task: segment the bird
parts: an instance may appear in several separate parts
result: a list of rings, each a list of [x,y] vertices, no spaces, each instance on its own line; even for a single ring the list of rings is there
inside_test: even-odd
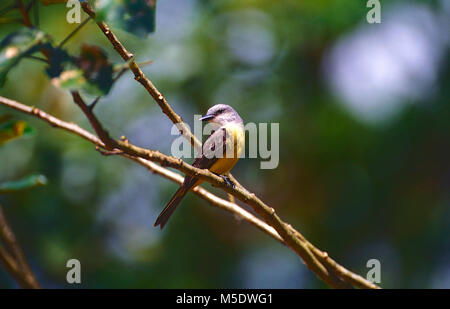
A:
[[[212,124],[216,129],[209,136],[203,144],[201,150],[201,154],[196,157],[192,165],[195,167],[208,170],[224,179],[228,185],[233,187],[236,185],[226,175],[235,165],[239,159],[245,146],[245,132],[242,118],[239,115],[231,106],[224,104],[217,104],[208,109],[207,113],[199,119],[202,121],[206,121]],[[159,226],[162,230],[175,210],[189,190],[194,188],[204,181],[196,177],[187,175],[183,183],[159,215],[154,224],[155,227]]]

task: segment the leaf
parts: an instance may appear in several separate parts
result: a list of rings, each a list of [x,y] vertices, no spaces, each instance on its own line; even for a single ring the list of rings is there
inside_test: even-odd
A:
[[[25,122],[25,121],[20,120],[18,121],[6,121],[0,122],[0,145],[6,142],[11,140],[22,136],[33,135],[36,131]]]
[[[62,88],[71,90],[76,89],[81,89],[93,95],[102,95],[109,92],[113,84],[113,75],[114,69],[113,65],[108,59],[106,55],[100,47],[85,44],[81,47],[81,51],[79,57],[71,57],[66,52],[56,49],[51,52],[51,66],[46,70],[50,77],[54,77],[53,84]]]
[[[49,41],[49,37],[39,30],[26,28],[9,34],[0,43],[0,86],[2,86],[6,80],[6,77],[10,70],[16,66],[23,58],[34,53],[42,48]]]
[[[64,70],[67,65],[69,65],[74,62],[74,59],[64,50],[60,48],[56,48],[50,45],[47,49],[49,60],[50,65],[46,68],[46,72],[51,78],[56,77],[58,77]]]
[[[104,0],[100,1],[96,1],[95,6],[97,14],[96,15],[97,20],[102,20],[114,26],[122,29],[142,37],[144,37],[155,31],[155,20],[156,0]]]
[[[49,77],[54,79],[52,83],[66,89],[81,89],[95,96],[102,95],[108,93],[112,86],[113,82],[113,65],[108,59],[105,52],[99,47],[90,45],[82,45],[79,57],[70,56],[66,51],[61,48],[54,47],[49,37],[42,32],[30,29],[26,29],[15,32],[9,35],[0,42],[0,76],[0,86],[5,82],[8,72],[20,62],[23,58],[32,54],[38,51],[44,51],[50,63],[46,70]]]
[[[77,66],[84,72],[84,76],[92,83],[96,85],[102,93],[107,93],[110,89],[113,83],[113,77],[112,79],[113,69],[113,65],[109,61],[106,55],[100,47],[89,45],[84,44],[81,49],[81,54],[77,61]]]
[[[9,193],[31,188],[46,185],[47,183],[47,178],[43,175],[30,175],[20,180],[1,183],[0,184],[0,194],[3,193]]]

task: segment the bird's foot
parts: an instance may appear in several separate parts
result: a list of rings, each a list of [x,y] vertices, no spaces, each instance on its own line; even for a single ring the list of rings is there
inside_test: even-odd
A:
[[[220,177],[225,181],[227,185],[234,189],[236,186],[234,182],[227,176],[218,174],[215,174]]]

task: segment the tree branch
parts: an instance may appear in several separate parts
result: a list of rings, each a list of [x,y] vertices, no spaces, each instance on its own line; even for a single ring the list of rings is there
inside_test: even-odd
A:
[[[4,214],[2,206],[0,204],[0,237],[3,241],[5,246],[0,246],[0,260],[6,269],[22,288],[28,288],[39,289],[40,286],[31,270],[21,249],[11,228],[10,227]],[[8,248],[11,254],[7,253]]]
[[[157,151],[141,148],[131,144],[127,141],[116,140],[110,137],[107,131],[105,131],[99,121],[80,96],[78,92],[72,92],[73,99],[88,119],[91,125],[107,148],[110,151],[115,148],[119,149],[131,156],[136,156],[163,164],[180,170],[187,174],[194,175],[220,187],[252,207],[257,213],[263,217],[265,221],[275,229],[285,241],[287,245],[293,249],[303,260],[308,267],[320,278],[331,286],[339,288],[346,288],[351,287],[333,274],[330,274],[326,267],[320,263],[308,247],[307,244],[294,235],[289,225],[286,224],[279,218],[274,209],[265,204],[252,193],[250,193],[242,186],[234,188],[230,187],[222,178],[205,169],[198,169],[190,165],[179,159],[165,155]],[[213,175],[216,179],[210,179]],[[218,178],[221,181],[217,182]]]
[[[159,152],[138,147],[126,141],[114,140],[107,134],[99,132],[113,146],[117,146],[115,150],[122,150],[117,154],[134,160],[166,178],[176,181],[175,177],[172,172],[149,161],[157,162],[163,165],[175,168],[186,174],[193,175],[201,178],[219,187],[248,204],[270,224],[268,225],[244,210],[236,204],[229,202],[214,195],[199,187],[193,191],[213,204],[238,215],[251,224],[288,246],[301,256],[307,266],[320,278],[332,287],[341,288],[347,288],[353,285],[363,288],[377,288],[379,287],[344,268],[329,257],[327,253],[316,248],[311,244],[297,231],[278,217],[273,209],[265,204],[254,195],[241,186],[234,188],[229,187],[223,179],[211,173],[207,170],[198,169],[186,163],[179,159],[167,156]],[[99,147],[105,148],[105,142],[74,124],[62,121],[40,110],[0,96],[0,104],[23,112],[44,120],[54,127],[58,127],[84,138]],[[88,118],[91,123],[100,123],[92,114]],[[81,108],[84,113],[91,113],[89,109]],[[79,103],[86,106],[79,96]],[[104,129],[99,125],[96,130]]]
[[[23,22],[26,27],[31,27],[32,25],[31,21],[29,18],[27,10],[24,5],[22,1],[23,0],[16,0],[16,4],[19,9],[22,16]]]
[[[265,204],[253,194],[249,192],[233,178],[238,185],[234,188],[229,187],[223,179],[206,170],[198,169],[176,158],[164,155],[158,151],[141,148],[129,143],[128,140],[116,140],[110,137],[108,133],[94,114],[92,108],[86,105],[78,92],[73,90],[72,95],[74,100],[88,119],[100,140],[96,145],[106,149],[102,154],[119,154],[123,156],[157,165],[149,161],[157,162],[164,166],[175,168],[187,174],[201,178],[225,190],[229,195],[237,198],[251,206],[277,233],[284,243],[296,252],[316,275],[332,287],[341,288],[348,288],[352,286],[348,283],[355,281],[365,287],[372,288],[377,287],[362,278],[342,268],[328,257],[327,253],[321,251],[310,244],[301,234],[279,218],[274,209]],[[187,138],[196,149],[200,148],[201,144],[190,131],[181,118],[171,107],[162,95],[144,74],[134,59],[134,55],[128,51],[111,31],[106,23],[98,20],[97,24],[115,49],[124,60],[128,62],[128,66],[133,72],[137,81],[145,88],[168,117],[178,128],[181,134]],[[90,5],[86,1],[81,1],[81,5],[90,18],[95,19],[95,13]],[[35,116],[43,115],[48,120],[56,120],[39,110],[31,109]],[[71,128],[71,124],[65,123],[65,129]],[[74,133],[79,135],[79,126]],[[89,132],[86,137],[92,138]]]
[[[153,98],[159,106],[164,114],[176,125],[182,135],[187,138],[195,149],[200,149],[201,145],[200,141],[193,135],[182,119],[172,108],[167,102],[162,93],[158,91],[151,81],[147,78],[134,59],[133,60],[134,55],[126,49],[111,30],[107,24],[102,21],[97,21],[96,23],[118,53],[124,61],[129,61],[129,67],[135,76],[135,80],[139,82],[148,92]],[[91,18],[95,20],[96,14],[90,4],[84,1],[80,2],[83,9]]]

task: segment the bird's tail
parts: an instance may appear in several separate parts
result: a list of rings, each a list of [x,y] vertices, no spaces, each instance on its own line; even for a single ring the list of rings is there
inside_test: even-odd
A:
[[[154,224],[155,227],[159,225],[161,229],[163,228],[183,198],[189,190],[189,188],[185,186],[181,186],[176,192],[165,208],[162,211],[158,217]]]

